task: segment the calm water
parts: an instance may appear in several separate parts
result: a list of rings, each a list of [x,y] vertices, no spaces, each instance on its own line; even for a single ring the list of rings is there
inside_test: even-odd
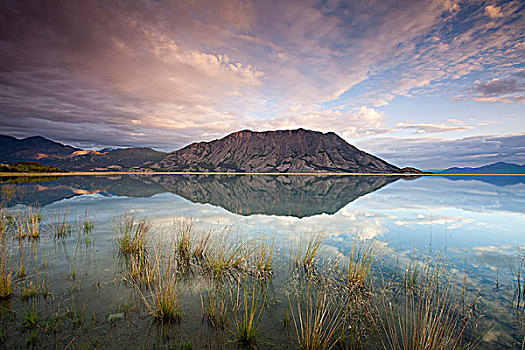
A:
[[[26,301],[14,296],[3,308],[3,332],[1,344],[8,348],[30,345],[63,348],[69,345],[90,344],[95,347],[118,347],[132,340],[137,347],[160,347],[187,342],[197,348],[235,347],[230,330],[217,333],[203,323],[198,281],[187,284],[183,321],[169,329],[153,324],[144,309],[130,305],[142,303],[133,287],[122,282],[118,258],[118,248],[113,230],[116,217],[130,210],[150,218],[154,224],[153,240],[160,242],[167,237],[167,230],[177,218],[193,218],[199,231],[229,231],[245,240],[270,237],[276,249],[276,265],[287,259],[292,242],[321,233],[325,239],[320,258],[325,259],[344,255],[353,239],[375,242],[380,248],[381,266],[393,270],[410,260],[441,259],[460,290],[464,285],[472,300],[478,300],[478,313],[486,326],[480,348],[521,348],[525,334],[525,323],[522,318],[522,304],[517,309],[517,278],[525,247],[525,179],[514,177],[465,177],[461,178],[425,177],[409,180],[375,176],[330,177],[294,176],[151,176],[73,177],[26,183],[4,182],[2,188],[3,203],[13,213],[37,202],[43,225],[67,210],[69,223],[90,217],[95,227],[87,244],[79,244],[78,234],[58,242],[44,237],[38,243],[52,266],[50,276],[52,295],[48,300]],[[38,339],[30,343],[31,332],[21,327],[17,314],[36,301],[43,318],[82,306],[91,325],[83,327],[63,326],[68,331],[48,332],[38,328]],[[294,346],[294,330],[283,331],[279,306],[286,302],[280,283],[286,284],[286,273],[277,271],[271,295],[272,306],[265,313],[261,332],[265,340],[259,347],[277,348]],[[127,308],[125,318],[115,324],[107,322],[107,316]]]

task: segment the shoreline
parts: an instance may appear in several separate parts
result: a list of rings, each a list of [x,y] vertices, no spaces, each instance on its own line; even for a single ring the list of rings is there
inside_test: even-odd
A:
[[[429,176],[525,176],[525,174],[444,174],[422,173],[359,173],[319,172],[311,172],[303,173],[293,172],[289,173],[271,172],[266,173],[256,172],[106,172],[102,171],[98,172],[94,171],[95,172],[78,172],[56,173],[0,173],[0,177],[26,177],[49,176],[96,176],[119,175],[221,175],[244,176],[249,175],[272,176],[350,176],[408,176],[412,177]]]

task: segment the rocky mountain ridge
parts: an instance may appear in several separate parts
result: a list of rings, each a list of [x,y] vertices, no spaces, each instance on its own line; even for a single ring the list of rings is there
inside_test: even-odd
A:
[[[324,133],[302,129],[258,132],[245,130],[233,133],[222,138],[208,142],[197,142],[170,153],[159,152],[150,148],[128,148],[105,152],[84,150],[65,145],[40,137],[18,139],[8,136],[0,136],[0,162],[34,161],[51,166],[56,166],[69,171],[136,171],[219,172],[255,172],[266,173],[270,172],[289,173],[325,172],[338,173],[352,172],[367,173],[420,173],[417,169],[411,168],[402,169],[379,158],[362,151],[351,145],[333,132]]]

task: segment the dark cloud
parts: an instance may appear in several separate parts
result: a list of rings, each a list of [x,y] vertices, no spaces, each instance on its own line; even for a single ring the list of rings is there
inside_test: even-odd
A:
[[[472,91],[473,100],[474,99],[481,102],[513,102],[511,101],[525,102],[525,96],[522,95],[525,91],[525,75],[521,72],[513,76],[515,77],[500,79],[494,79],[490,81],[484,82],[479,81],[475,82]]]

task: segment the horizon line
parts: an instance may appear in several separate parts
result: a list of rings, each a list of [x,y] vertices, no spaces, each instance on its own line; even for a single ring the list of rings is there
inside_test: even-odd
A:
[[[290,172],[286,173],[276,172],[168,172],[154,172],[150,171],[134,172],[115,172],[93,171],[91,172],[71,172],[63,173],[59,172],[53,173],[12,173],[0,172],[0,177],[18,177],[57,176],[93,176],[116,175],[242,175],[255,175],[278,176],[282,175],[297,176],[408,176],[463,176],[525,176],[525,174],[481,174],[469,173],[463,174],[453,173],[449,174],[423,173],[370,173],[348,172],[338,173],[340,172]]]

